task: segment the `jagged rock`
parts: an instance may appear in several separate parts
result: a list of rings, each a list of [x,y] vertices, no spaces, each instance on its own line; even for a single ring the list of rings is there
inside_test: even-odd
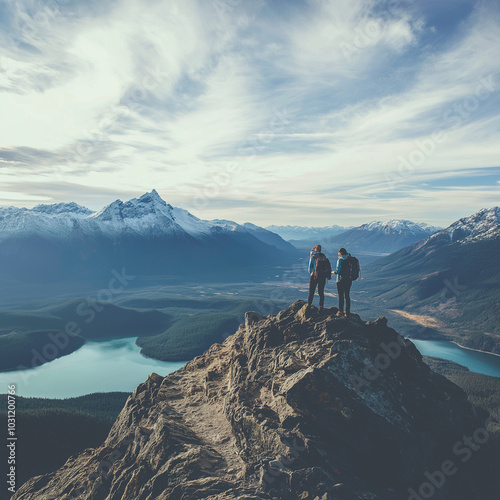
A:
[[[429,369],[412,343],[387,326],[387,318],[365,323],[356,314],[349,318],[337,317],[335,307],[321,312],[299,300],[278,314],[266,317],[254,312],[247,313],[238,331],[166,377],[153,374],[132,392],[103,445],[70,458],[58,471],[28,480],[14,496],[14,500],[50,499],[135,500],[212,499],[403,500],[410,496],[408,488],[418,489],[426,480],[424,473],[440,470],[444,460],[455,458],[460,472],[448,478],[433,494],[433,499],[474,500],[495,498],[495,474],[488,470],[487,442],[466,465],[453,452],[455,443],[484,426],[488,415],[468,402],[463,390]]]

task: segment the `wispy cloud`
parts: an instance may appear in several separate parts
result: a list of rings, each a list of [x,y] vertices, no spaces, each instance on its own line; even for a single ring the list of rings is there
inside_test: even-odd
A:
[[[41,3],[25,0],[5,3],[0,7],[0,161],[1,203],[34,205],[39,194],[54,202],[72,199],[97,210],[103,202],[140,194],[154,187],[170,202],[184,207],[204,218],[230,218],[265,223],[348,224],[384,217],[424,218],[441,225],[498,199],[498,182],[490,179],[465,194],[462,187],[441,185],[432,189],[421,184],[440,175],[449,180],[459,173],[498,166],[499,84],[500,9],[494,1],[459,1],[450,17],[438,13],[454,7],[445,0],[429,3],[364,0],[327,0],[259,2],[177,0],[142,2],[131,0]],[[440,141],[432,139],[441,130]]]

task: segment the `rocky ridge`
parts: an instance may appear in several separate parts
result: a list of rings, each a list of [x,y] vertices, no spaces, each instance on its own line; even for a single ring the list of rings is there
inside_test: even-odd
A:
[[[495,477],[490,468],[488,441],[464,464],[453,452],[455,444],[465,436],[474,436],[485,424],[487,414],[469,403],[464,392],[445,378],[431,371],[414,345],[388,326],[385,318],[366,323],[357,316],[339,318],[334,307],[321,312],[299,300],[276,315],[263,316],[250,311],[236,333],[165,377],[153,373],[129,398],[102,446],[71,457],[59,471],[30,479],[14,494],[13,500],[86,498],[98,500],[215,499],[402,500],[417,492],[427,480],[424,472],[439,471],[445,459],[453,458],[460,473],[449,476],[441,487],[434,486],[433,499],[473,500],[495,498]]]

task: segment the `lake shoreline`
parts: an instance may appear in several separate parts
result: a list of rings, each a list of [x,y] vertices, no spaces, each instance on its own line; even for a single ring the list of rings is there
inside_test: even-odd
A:
[[[500,378],[500,356],[494,353],[464,347],[450,340],[433,340],[411,339],[420,353],[424,356],[450,361],[468,369],[470,372]]]
[[[500,357],[500,354],[494,353],[489,351],[485,351],[468,347],[462,345],[455,341],[448,341],[452,343],[453,343],[462,348],[468,350],[479,352],[484,354],[488,354]]]
[[[495,352],[486,351],[465,346],[453,340],[449,340],[448,338],[442,337],[437,338],[435,337],[429,338],[425,337],[423,338],[419,338],[408,336],[404,338],[407,338],[412,341],[414,340],[421,341],[440,341],[449,342],[454,344],[463,349],[478,352],[484,354],[486,354],[500,357],[500,354],[494,353]]]
[[[171,362],[163,361],[148,357],[140,353],[140,348],[135,342],[138,336],[130,336],[117,339],[107,340],[101,339],[88,341],[79,349],[68,355],[63,356],[38,366],[24,370],[17,370],[0,373],[0,383],[4,387],[15,383],[18,396],[58,399],[64,399],[102,392],[132,392],[140,384],[147,380],[148,376],[154,372],[164,376],[183,367],[187,361]]]

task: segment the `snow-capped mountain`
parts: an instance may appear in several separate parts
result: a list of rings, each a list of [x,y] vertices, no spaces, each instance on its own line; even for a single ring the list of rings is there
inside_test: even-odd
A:
[[[42,274],[47,278],[63,275],[67,277],[77,270],[81,273],[98,274],[105,268],[111,269],[120,265],[125,265],[139,273],[152,273],[167,274],[175,271],[180,274],[196,274],[196,270],[185,266],[186,257],[193,260],[192,267],[203,266],[204,270],[261,264],[279,264],[284,257],[295,255],[295,248],[277,235],[252,224],[241,225],[231,221],[208,221],[199,219],[185,210],[168,204],[154,190],[140,197],[126,201],[116,200],[97,212],[92,211],[75,203],[60,203],[52,205],[39,205],[31,209],[12,207],[0,207],[0,275],[32,277]]]
[[[320,243],[326,253],[335,255],[340,247],[344,247],[351,253],[355,253],[362,256],[364,260],[372,260],[378,256],[391,253],[425,238],[439,229],[424,223],[416,223],[408,220],[393,219],[384,221],[374,221],[347,230],[339,234],[330,235],[297,241],[293,240],[289,241],[300,249],[310,248],[316,244]]]
[[[201,220],[182,208],[174,207],[163,200],[154,188],[151,192],[125,202],[117,200],[96,212],[75,203],[61,203],[50,205],[38,205],[31,209],[14,207],[0,207],[0,239],[7,237],[11,233],[28,232],[42,236],[47,235],[65,238],[74,236],[77,231],[89,236],[97,234],[113,237],[125,234],[139,236],[189,235],[195,238],[202,238],[222,232],[235,232],[251,234],[263,241],[258,235],[268,234],[268,241],[273,240],[278,246],[290,250],[292,246],[283,241],[279,236],[253,224],[247,223],[241,225],[233,221],[223,220]]]
[[[448,227],[437,232],[410,248],[411,253],[424,249],[427,251],[432,251],[436,248],[451,243],[469,243],[475,241],[497,239],[500,235],[500,207],[494,207],[489,209],[482,209],[476,213],[468,217],[463,218],[453,223]]]
[[[403,249],[395,255],[412,255],[427,256],[434,252],[439,248],[446,247],[454,248],[458,245],[483,241],[490,240],[500,239],[500,207],[495,207],[488,209],[482,209],[473,215],[460,219],[444,229],[440,230],[421,240]]]
[[[483,209],[469,217],[463,218],[454,223],[443,231],[449,235],[451,241],[458,241],[463,240],[470,241],[475,239],[479,239],[495,237],[500,227],[500,207],[495,207],[488,209]]]
[[[210,234],[218,226],[208,221],[202,221],[185,210],[166,203],[155,190],[138,197],[125,202],[117,200],[97,212],[90,215],[85,222],[89,229],[98,225],[104,233],[116,235],[126,232],[132,234],[146,236],[176,234],[187,234],[194,237],[202,237]]]
[[[413,235],[420,238],[424,237],[442,229],[425,223],[417,223],[407,220],[395,219],[391,219],[386,221],[375,221],[361,225],[355,230],[361,230],[383,232],[386,234],[396,234],[408,236]]]
[[[286,225],[282,226],[278,225],[271,225],[264,228],[270,231],[277,234],[287,241],[296,240],[312,239],[317,238],[330,237],[343,232],[351,227],[344,227],[336,225],[317,227],[298,226]]]

